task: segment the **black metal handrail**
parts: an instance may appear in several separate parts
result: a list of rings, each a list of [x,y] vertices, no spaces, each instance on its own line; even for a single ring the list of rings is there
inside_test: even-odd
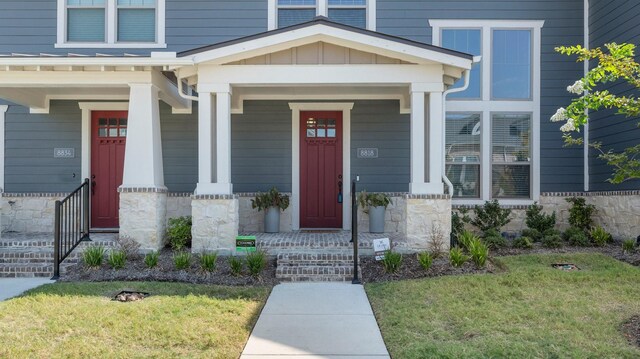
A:
[[[54,240],[54,273],[52,279],[59,279],[60,271],[60,265],[82,241],[90,241],[89,233],[90,223],[89,213],[90,199],[90,183],[89,179],[85,179],[83,184],[62,200],[56,200],[55,205]]]
[[[359,280],[358,265],[358,208],[356,188],[356,181],[354,180],[351,185],[351,194],[352,214],[351,218],[352,230],[353,256],[354,264],[354,274],[352,284],[361,284],[361,281]]]

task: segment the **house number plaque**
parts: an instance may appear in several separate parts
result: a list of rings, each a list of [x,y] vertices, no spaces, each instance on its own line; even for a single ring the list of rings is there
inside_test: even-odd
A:
[[[75,149],[73,148],[55,148],[54,151],[54,158],[74,158],[75,156]]]
[[[373,158],[378,158],[378,148],[358,148],[357,151],[357,157],[360,158],[370,159]]]

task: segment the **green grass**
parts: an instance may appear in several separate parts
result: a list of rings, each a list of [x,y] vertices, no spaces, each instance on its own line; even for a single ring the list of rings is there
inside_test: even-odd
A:
[[[170,283],[151,283],[111,282],[107,283],[56,283],[33,290],[20,297],[0,303],[0,358],[138,358],[142,357],[165,358],[183,357],[196,358],[238,358],[271,289],[263,287],[255,288],[241,288]],[[108,298],[123,289],[133,289],[153,294],[141,302],[123,303],[112,301]]]
[[[627,342],[620,332],[621,324],[634,314],[640,314],[640,269],[599,254],[536,255],[505,257],[498,259],[508,268],[507,272],[498,274],[455,276],[418,280],[368,284],[366,289],[386,343],[393,358],[503,358],[640,358],[640,350]],[[564,272],[551,268],[550,263],[568,262],[577,264],[582,270],[577,272]]]

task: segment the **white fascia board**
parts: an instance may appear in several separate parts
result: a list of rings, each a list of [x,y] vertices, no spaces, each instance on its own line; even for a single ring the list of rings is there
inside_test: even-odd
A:
[[[209,62],[213,64],[222,64],[271,53],[298,46],[321,41],[362,51],[375,53],[384,56],[422,64],[436,62],[466,69],[471,69],[472,59],[465,59],[457,56],[444,53],[378,37],[319,24],[311,26],[254,39],[203,52],[194,56],[194,62],[198,64]]]
[[[479,27],[502,28],[502,27],[515,28],[519,27],[526,28],[543,28],[545,21],[543,20],[487,20],[465,19],[429,19],[429,25],[434,28],[464,27],[467,28]]]
[[[0,57],[0,66],[86,66],[188,66],[193,64],[193,60],[189,58],[136,57],[44,57]]]
[[[11,71],[2,73],[0,77],[0,87],[81,87],[110,86],[123,86],[132,83],[150,83],[152,80],[152,72],[148,71],[142,72],[126,72],[122,71],[114,72],[83,72],[49,71],[45,72],[31,71]]]

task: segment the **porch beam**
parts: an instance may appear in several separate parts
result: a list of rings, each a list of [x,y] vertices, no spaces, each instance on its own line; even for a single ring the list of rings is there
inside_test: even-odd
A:
[[[36,89],[0,89],[0,98],[5,99],[16,104],[32,109],[32,113],[48,113],[49,107],[49,100],[45,94],[41,91]]]
[[[142,72],[135,71],[127,72],[86,72],[82,71],[66,72],[49,72],[27,71],[10,71],[2,73],[0,77],[0,87],[73,87],[120,86],[124,87],[131,83],[152,83],[153,77],[152,72],[148,71]]]
[[[168,104],[175,110],[191,110],[191,101],[184,98],[180,96],[177,87],[172,83],[164,76],[160,73],[155,71],[152,73],[153,83],[160,91],[160,99]]]

